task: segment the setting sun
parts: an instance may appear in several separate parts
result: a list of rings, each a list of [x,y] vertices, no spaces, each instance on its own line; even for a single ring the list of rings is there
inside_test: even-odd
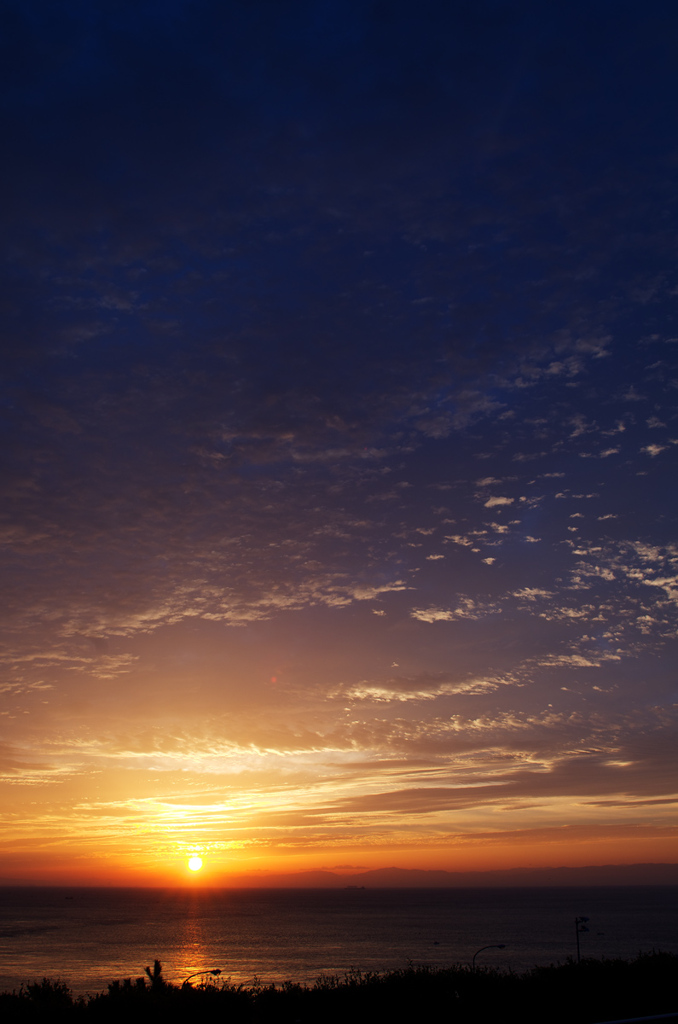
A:
[[[202,858],[198,856],[192,856],[188,862],[188,866],[191,871],[197,872],[202,868],[203,864]]]

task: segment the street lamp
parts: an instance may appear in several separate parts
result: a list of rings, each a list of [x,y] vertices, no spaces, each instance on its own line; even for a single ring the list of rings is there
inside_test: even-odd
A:
[[[197,976],[205,975],[209,974],[215,976],[221,975],[221,969],[217,968],[213,968],[195,972],[189,976],[183,981],[182,985],[188,985],[191,979]]]
[[[580,952],[580,934],[589,931],[587,925],[589,918],[585,916],[579,916],[575,918],[576,943],[577,951],[577,961],[579,964],[581,959]]]
[[[472,970],[475,971],[475,963],[477,955],[481,952],[487,949],[493,948],[502,949],[506,949],[505,944],[493,944],[484,946],[479,949],[473,954],[472,961]]]

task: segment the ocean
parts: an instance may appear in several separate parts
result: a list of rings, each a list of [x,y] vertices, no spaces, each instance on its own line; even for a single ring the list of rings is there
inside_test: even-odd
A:
[[[424,964],[436,967],[470,961],[477,952],[476,964],[521,972],[535,965],[561,962],[576,955],[575,917],[588,916],[587,931],[580,934],[581,956],[631,958],[654,949],[678,953],[678,887],[639,887],[463,889],[212,889],[208,890],[15,888],[0,888],[0,991],[16,990],[23,983],[49,977],[64,980],[76,994],[101,992],[114,979],[142,977],[144,967],[160,959],[166,979],[177,983],[197,971],[219,968],[222,978],[239,983],[297,981],[311,984],[321,975],[342,975],[349,970],[384,971]]]

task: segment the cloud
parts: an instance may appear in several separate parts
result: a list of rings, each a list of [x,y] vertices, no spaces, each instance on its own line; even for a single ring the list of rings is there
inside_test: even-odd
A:
[[[491,692],[503,685],[508,685],[512,680],[500,678],[473,678],[452,679],[444,673],[422,673],[416,676],[393,676],[380,680],[366,680],[342,690],[341,694],[360,701],[390,702],[431,701],[443,697],[462,694],[479,695]]]
[[[489,508],[500,506],[506,506],[514,503],[515,499],[503,496],[495,496],[490,498],[484,503],[484,507]]]
[[[596,452],[580,452],[579,455],[582,458],[598,458],[603,459],[619,453],[621,449],[617,447],[618,448],[609,448]]]
[[[593,661],[579,654],[572,654],[568,655],[562,654],[550,655],[536,662],[541,666],[566,667],[580,668],[589,667],[597,667],[602,663],[599,661]],[[614,656],[614,660],[620,660],[618,656]],[[576,617],[579,617],[577,613]]]
[[[411,610],[411,616],[420,621],[430,623],[438,621],[457,621],[466,619],[475,620],[491,615],[500,613],[502,609],[497,604],[478,602],[468,597],[460,597],[455,608],[430,607],[423,609],[416,609]]]
[[[473,538],[457,534],[454,535],[446,535],[444,540],[466,547],[471,547],[473,544]]]

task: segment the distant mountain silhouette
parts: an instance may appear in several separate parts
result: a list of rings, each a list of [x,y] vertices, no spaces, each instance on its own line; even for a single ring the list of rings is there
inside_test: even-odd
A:
[[[678,885],[678,864],[661,864],[644,863],[628,865],[598,865],[578,867],[523,868],[487,871],[457,872],[390,867],[351,874],[339,874],[329,871],[314,871],[237,876],[225,881],[226,885],[241,887],[294,888],[341,888],[361,886],[368,888],[396,888],[570,886]]]

